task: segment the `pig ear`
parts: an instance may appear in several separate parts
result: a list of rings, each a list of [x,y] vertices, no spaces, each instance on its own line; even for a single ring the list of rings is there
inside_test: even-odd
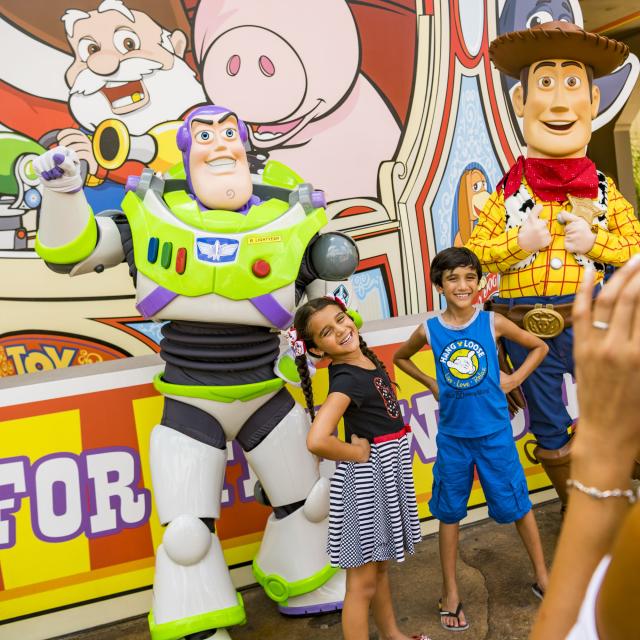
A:
[[[187,37],[183,32],[179,30],[174,30],[171,34],[169,38],[174,49],[176,55],[181,58],[184,58],[185,53],[187,45]]]

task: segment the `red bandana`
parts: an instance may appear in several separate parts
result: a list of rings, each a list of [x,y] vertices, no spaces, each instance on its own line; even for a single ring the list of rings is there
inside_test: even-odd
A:
[[[524,158],[520,156],[514,165],[498,185],[498,189],[503,186],[505,199],[516,193],[520,187],[523,175],[535,195],[542,201],[561,202],[567,200],[567,194],[577,197],[596,199],[598,192],[598,179],[595,164],[587,157],[577,158],[555,159]]]

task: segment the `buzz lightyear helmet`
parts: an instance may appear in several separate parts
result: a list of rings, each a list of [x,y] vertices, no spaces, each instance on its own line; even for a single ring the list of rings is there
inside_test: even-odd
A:
[[[190,179],[189,160],[192,142],[191,127],[193,121],[216,122],[220,122],[230,116],[234,116],[238,124],[238,130],[241,141],[246,145],[249,137],[247,126],[232,110],[221,106],[211,105],[205,105],[196,108],[188,114],[183,123],[179,128],[177,134],[177,145],[183,156],[184,169],[188,186],[190,192],[193,193],[193,187]]]

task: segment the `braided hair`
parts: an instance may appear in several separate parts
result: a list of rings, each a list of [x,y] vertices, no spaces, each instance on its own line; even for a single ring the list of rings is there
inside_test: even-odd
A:
[[[297,309],[294,319],[294,325],[299,339],[303,340],[308,349],[317,348],[308,329],[310,319],[317,312],[331,305],[335,306],[346,312],[346,308],[340,300],[328,297],[322,297],[310,300]],[[316,417],[311,378],[308,366],[306,353],[295,358],[296,366],[300,377],[302,390],[305,398],[306,404],[312,420]],[[359,334],[359,345],[362,352],[368,358],[378,367],[384,371],[387,377],[391,380],[385,365],[367,345],[363,338]]]
[[[359,336],[359,345],[361,350],[364,355],[368,358],[380,369],[384,372],[391,383],[397,387],[397,383],[392,381],[387,369],[385,365],[369,347],[361,336]]]

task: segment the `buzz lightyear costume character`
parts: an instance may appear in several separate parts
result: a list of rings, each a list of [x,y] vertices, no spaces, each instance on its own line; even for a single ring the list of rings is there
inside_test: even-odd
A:
[[[166,529],[157,553],[150,627],[152,640],[230,638],[225,628],[246,621],[241,597],[233,587],[214,525],[219,516],[228,440],[238,439],[272,509],[254,566],[255,578],[285,614],[297,615],[340,608],[344,593],[344,575],[330,566],[326,551],[329,482],[319,476],[317,460],[305,448],[309,419],[284,387],[286,378],[296,379],[294,359],[279,356],[279,330],[288,327],[300,297],[335,293],[336,283],[352,274],[359,258],[354,242],[340,233],[318,234],[327,221],[323,195],[281,164],[269,162],[261,177],[251,177],[244,148],[248,136],[245,124],[226,108],[209,105],[191,111],[178,131],[177,142],[184,159],[184,175],[178,169],[162,177],[149,169],[129,180],[121,211],[92,215],[82,191],[77,159],[71,151],[57,147],[34,161],[45,188],[36,250],[52,269],[74,276],[128,262],[137,292],[137,308],[146,318],[167,322],[162,328],[161,356],[167,366],[153,383],[166,399],[162,421],[152,430],[150,452],[153,486],[159,519]]]

